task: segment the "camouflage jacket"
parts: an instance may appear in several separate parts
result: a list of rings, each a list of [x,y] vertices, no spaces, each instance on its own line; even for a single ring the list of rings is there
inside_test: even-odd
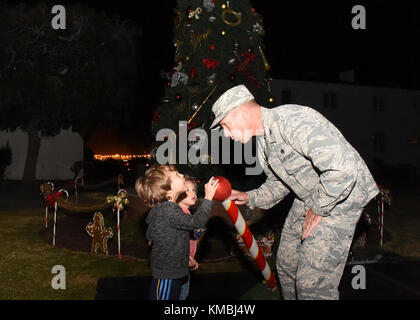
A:
[[[361,157],[334,125],[314,109],[299,105],[287,104],[272,109],[262,108],[262,119],[264,131],[264,136],[257,136],[257,148],[258,158],[267,176],[266,182],[258,188],[247,192],[249,196],[249,206],[267,209],[280,202],[291,190],[305,205],[305,211],[311,208],[316,214],[327,217],[336,205],[344,201],[352,201],[364,207],[379,191],[375,182],[369,170]]]

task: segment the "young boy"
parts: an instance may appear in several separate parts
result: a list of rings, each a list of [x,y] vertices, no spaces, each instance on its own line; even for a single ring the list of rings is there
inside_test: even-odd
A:
[[[149,292],[149,300],[179,300],[181,285],[186,281],[189,273],[189,231],[199,228],[204,226],[211,208],[213,197],[219,184],[212,176],[205,186],[205,196],[200,207],[194,215],[186,215],[176,201],[179,196],[187,189],[184,177],[171,165],[154,165],[145,172],[144,176],[136,180],[135,188],[139,196],[151,209],[146,220],[148,227],[145,237],[152,243],[151,258],[152,280]]]

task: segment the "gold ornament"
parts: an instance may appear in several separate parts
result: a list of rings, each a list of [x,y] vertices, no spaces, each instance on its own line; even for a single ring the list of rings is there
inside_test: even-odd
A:
[[[198,16],[202,13],[202,9],[199,7],[193,11],[190,12],[188,16],[189,20],[190,19],[194,17],[195,19],[199,19],[200,17]]]
[[[222,13],[222,15],[221,16],[224,23],[232,27],[235,27],[241,24],[241,15],[237,12],[231,9],[225,9]],[[227,20],[226,15],[229,13],[235,16],[236,20],[234,22]]]
[[[212,32],[212,30],[210,29],[206,29],[208,30],[204,33],[196,36],[196,35],[193,36],[191,40],[193,46],[195,50],[196,48],[200,42],[206,39]]]
[[[267,60],[262,50],[261,46],[259,46],[259,50],[265,67],[266,72],[267,70],[268,72],[271,68],[270,65]]]
[[[221,7],[223,10],[226,9],[226,4],[222,4]]]
[[[271,103],[275,101],[274,100],[271,96],[269,99],[270,104]]]

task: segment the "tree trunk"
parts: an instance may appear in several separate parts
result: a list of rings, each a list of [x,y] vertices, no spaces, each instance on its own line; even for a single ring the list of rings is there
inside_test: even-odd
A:
[[[41,143],[41,139],[38,134],[39,128],[39,119],[32,119],[29,124],[27,129],[28,137],[28,143],[27,156],[24,170],[23,179],[23,184],[26,186],[30,186],[36,184],[36,170],[39,151]]]

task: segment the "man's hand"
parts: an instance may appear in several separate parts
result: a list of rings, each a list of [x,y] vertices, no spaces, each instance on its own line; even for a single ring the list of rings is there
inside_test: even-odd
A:
[[[322,218],[322,216],[319,216],[315,214],[312,210],[313,209],[309,209],[306,213],[306,215],[303,226],[302,238],[301,239],[303,240],[307,238],[311,233],[314,228],[319,224]]]
[[[234,200],[237,205],[244,205],[248,203],[249,199],[249,197],[247,193],[232,189],[231,194],[231,199],[233,202]]]

